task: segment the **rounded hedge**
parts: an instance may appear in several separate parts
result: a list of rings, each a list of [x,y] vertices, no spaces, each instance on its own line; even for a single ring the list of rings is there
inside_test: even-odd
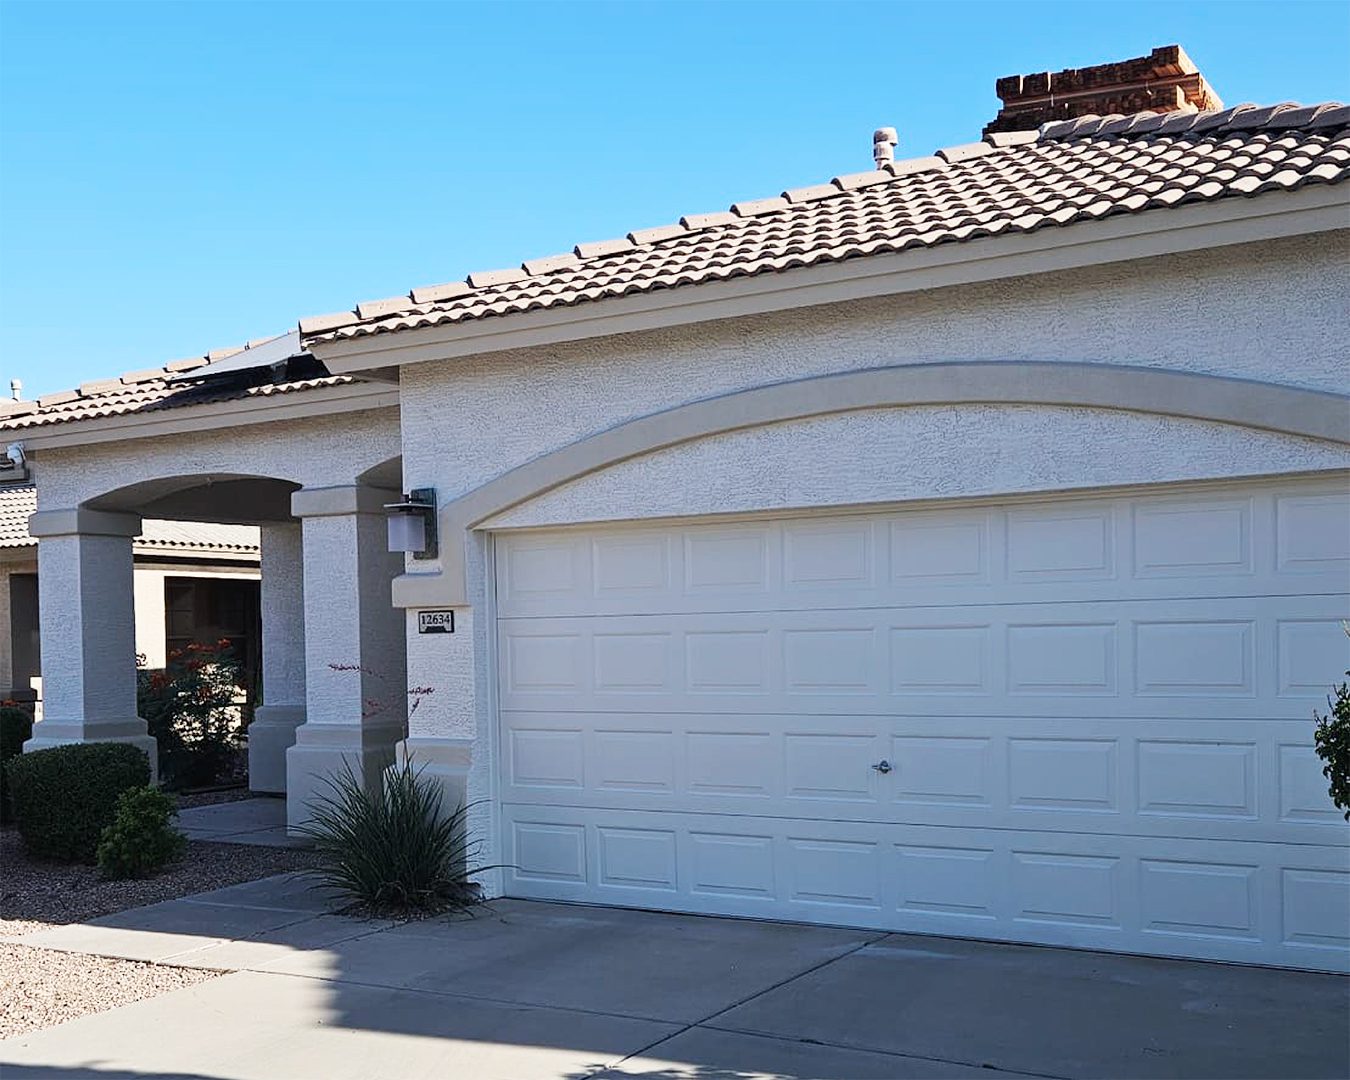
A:
[[[146,786],[150,780],[150,765],[145,752],[127,743],[91,743],[64,745],[21,755],[7,764],[14,818],[28,854],[38,857],[67,861],[94,862],[102,831],[114,821],[118,796],[127,789]]]

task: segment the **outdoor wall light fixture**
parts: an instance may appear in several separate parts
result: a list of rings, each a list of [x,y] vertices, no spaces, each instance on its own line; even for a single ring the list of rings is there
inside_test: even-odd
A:
[[[436,557],[438,549],[437,539],[435,490],[430,488],[415,489],[403,496],[402,501],[385,505],[388,528],[388,548],[390,552],[412,554],[415,559],[428,559]]]

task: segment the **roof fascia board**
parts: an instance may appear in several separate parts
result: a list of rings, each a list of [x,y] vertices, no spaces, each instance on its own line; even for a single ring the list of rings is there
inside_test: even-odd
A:
[[[219,429],[385,408],[396,408],[399,403],[398,389],[385,384],[373,385],[364,383],[302,391],[293,395],[285,394],[158,410],[140,414],[127,414],[4,432],[11,439],[23,442],[28,450],[35,451]]]
[[[308,347],[335,374],[358,374],[371,369],[544,345],[783,310],[958,285],[1340,229],[1350,227],[1350,185],[1312,185],[1295,192],[1203,204],[1036,231],[846,261],[591,302],[573,306],[477,319],[457,324],[314,343]]]

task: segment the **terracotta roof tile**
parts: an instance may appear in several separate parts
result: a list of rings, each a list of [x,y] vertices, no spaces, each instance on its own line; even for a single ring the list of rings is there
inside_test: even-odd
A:
[[[890,163],[881,173],[863,173],[788,192],[785,197],[739,202],[730,211],[682,217],[686,231],[646,230],[629,235],[630,248],[580,245],[577,262],[470,289],[445,300],[426,299],[430,305],[321,332],[306,332],[311,343],[506,315],[791,268],[1041,228],[1071,226],[1074,222],[1293,188],[1312,183],[1342,183],[1350,173],[1350,107],[1329,103],[1320,105],[1237,106],[1219,111],[1079,118],[1044,126],[1040,131],[1001,134],[925,157]]]
[[[259,550],[259,532],[256,526],[230,525],[148,519],[143,521],[143,533],[133,542],[138,550],[191,551],[242,554],[256,554]],[[28,534],[28,519],[37,509],[36,487],[32,484],[0,485],[0,550],[36,546],[36,541]]]

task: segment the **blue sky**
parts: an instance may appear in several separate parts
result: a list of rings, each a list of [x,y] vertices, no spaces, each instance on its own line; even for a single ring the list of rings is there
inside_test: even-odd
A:
[[[31,396],[291,328],[296,319],[523,260],[868,167],[873,127],[897,126],[902,158],[974,139],[999,106],[992,87],[999,76],[1128,58],[1179,41],[1227,102],[1350,99],[1350,3],[933,3],[478,3],[75,3],[0,0],[0,397],[17,375]]]

